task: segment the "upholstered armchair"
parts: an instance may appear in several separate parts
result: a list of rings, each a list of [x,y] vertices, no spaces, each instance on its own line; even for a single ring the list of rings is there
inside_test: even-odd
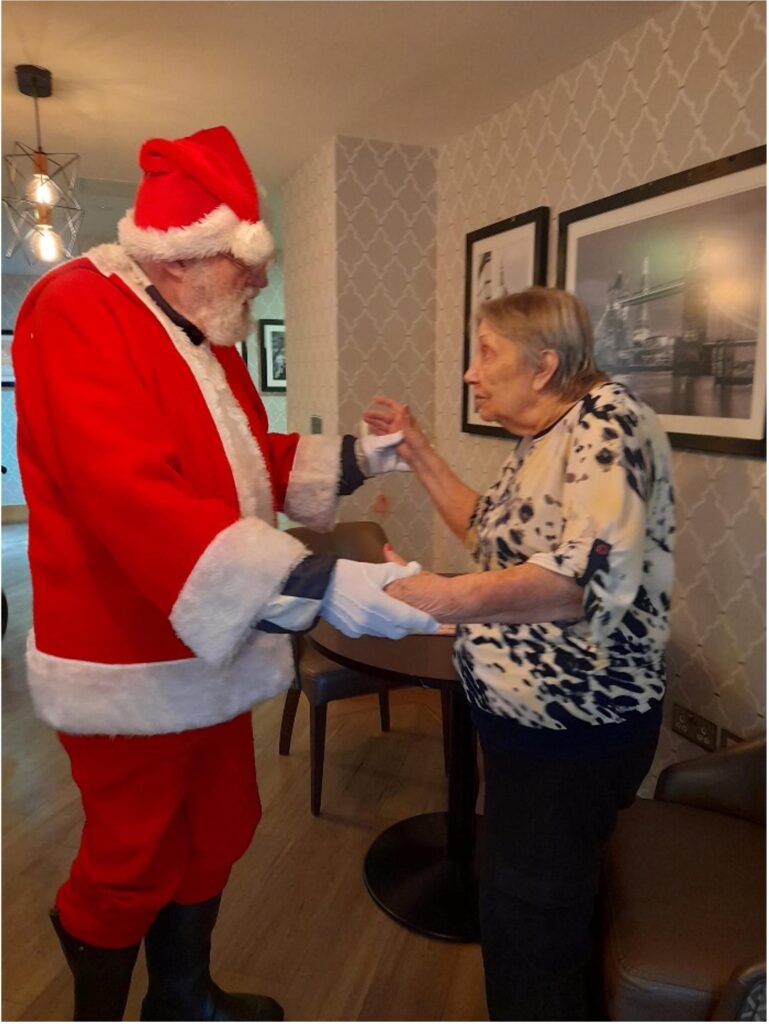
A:
[[[628,1021],[766,1020],[766,902],[765,879],[766,740],[762,737],[667,768],[659,778],[654,800],[637,800],[620,818],[608,851],[603,888],[603,957],[605,994],[610,1020]]]

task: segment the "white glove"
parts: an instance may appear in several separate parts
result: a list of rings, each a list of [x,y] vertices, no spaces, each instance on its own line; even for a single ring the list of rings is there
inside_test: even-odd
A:
[[[411,472],[411,467],[397,455],[396,448],[403,440],[403,431],[393,433],[382,435],[366,434],[358,439],[361,449],[366,461],[369,476],[396,471]]]
[[[321,614],[329,623],[347,636],[358,637],[365,634],[399,640],[409,632],[432,633],[438,629],[438,622],[431,616],[387,595],[382,588],[396,580],[412,576],[422,571],[419,563],[411,561],[407,566],[390,563],[369,563],[338,559],[323,600]]]

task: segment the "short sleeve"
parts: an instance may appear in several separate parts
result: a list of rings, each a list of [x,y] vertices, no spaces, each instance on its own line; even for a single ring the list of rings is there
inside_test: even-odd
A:
[[[604,641],[617,627],[635,600],[642,580],[648,497],[651,487],[652,466],[648,451],[639,437],[639,421],[634,411],[617,411],[612,405],[612,411],[594,409],[583,414],[575,429],[573,446],[567,461],[562,499],[562,511],[565,525],[559,545],[553,551],[536,553],[528,559],[530,563],[572,578],[585,589],[584,609],[596,642]]]

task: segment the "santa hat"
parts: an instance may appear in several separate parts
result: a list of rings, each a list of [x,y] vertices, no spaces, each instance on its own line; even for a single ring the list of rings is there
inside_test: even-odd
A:
[[[177,140],[151,139],[141,146],[138,162],[144,174],[137,192],[135,205],[118,223],[118,238],[125,251],[135,259],[162,261],[208,257],[226,252],[250,265],[257,266],[274,256],[274,243],[269,231],[259,215],[259,199],[252,175],[235,139],[227,128],[220,125]]]

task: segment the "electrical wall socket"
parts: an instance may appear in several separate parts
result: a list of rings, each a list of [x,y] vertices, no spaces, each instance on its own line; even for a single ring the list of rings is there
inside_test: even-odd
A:
[[[739,743],[743,742],[743,738],[727,730],[722,728],[720,734],[720,747],[723,748],[729,747]]]
[[[717,741],[717,726],[712,722],[700,716],[679,704],[674,704],[672,728],[674,732],[686,738],[707,751],[711,752],[716,749]]]

